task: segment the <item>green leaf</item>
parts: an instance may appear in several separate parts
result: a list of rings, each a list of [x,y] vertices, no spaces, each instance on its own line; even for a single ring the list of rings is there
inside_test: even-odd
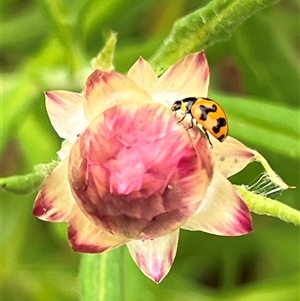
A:
[[[15,64],[17,58],[16,53],[21,53],[25,51],[30,51],[39,44],[44,36],[45,35],[46,25],[43,21],[43,17],[40,11],[36,7],[32,7],[29,9],[20,11],[17,18],[15,17],[10,19],[4,20],[1,25],[2,33],[1,39],[2,49],[2,53],[12,57],[12,62],[11,63]],[[24,28],[34,28],[34,30],[24,30]],[[3,11],[3,17],[6,17],[6,13]],[[40,26],[36,26],[37,23]]]
[[[165,40],[163,44],[154,55],[152,58],[151,63],[158,74],[162,73],[165,69],[184,56],[196,50],[202,50],[218,42],[229,39],[235,29],[257,11],[275,3],[279,2],[279,0],[249,0],[245,1],[235,0],[215,0],[210,2],[207,6],[196,11],[174,23],[173,27],[169,35]]]
[[[38,2],[41,6],[43,12],[49,23],[53,26],[54,32],[57,36],[60,42],[64,49],[65,53],[65,59],[68,65],[71,75],[75,76],[76,72],[81,69],[84,64],[84,61],[82,47],[82,38],[81,33],[76,25],[77,19],[67,12],[71,9],[65,5],[62,0],[52,1],[46,0]]]
[[[233,291],[229,294],[224,294],[228,299],[225,300],[236,301],[245,301],[262,300],[283,301],[281,300],[298,301],[299,299],[299,272],[286,275],[282,275],[282,277],[275,279],[264,279],[259,282],[250,283],[246,286],[241,286],[240,288]]]
[[[124,291],[123,284],[124,286],[123,265],[123,248],[119,246],[119,248],[105,252],[106,253],[92,255],[90,254],[82,254],[79,278],[81,294],[81,301],[120,301],[124,300]]]
[[[274,19],[267,14],[259,14],[243,25],[235,34],[232,40],[231,49],[231,54],[235,56],[238,66],[241,71],[247,93],[261,97],[288,104],[298,106],[299,102],[299,68],[298,59],[294,53],[296,54],[293,43],[285,37],[283,32],[277,27],[282,26],[283,22],[274,24]],[[274,14],[278,15],[278,11],[275,9]]]
[[[0,153],[2,153],[5,146],[11,135],[11,128],[18,128],[23,121],[27,115],[37,97],[40,92],[38,89],[37,85],[34,84],[31,79],[21,78],[15,75],[13,86],[8,90],[3,92],[1,99],[1,110],[2,108],[1,117],[1,140]]]

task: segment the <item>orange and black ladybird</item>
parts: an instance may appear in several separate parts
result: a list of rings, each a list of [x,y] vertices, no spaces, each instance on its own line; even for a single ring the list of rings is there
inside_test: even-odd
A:
[[[203,98],[189,97],[181,100],[175,101],[171,109],[172,111],[176,111],[181,110],[185,113],[181,120],[178,121],[178,123],[184,120],[188,113],[191,115],[191,129],[194,125],[193,119],[194,120],[201,125],[203,130],[209,141],[211,145],[211,143],[208,136],[207,131],[213,135],[217,139],[221,142],[225,140],[228,134],[228,121],[225,113],[221,106],[213,100],[208,98]]]

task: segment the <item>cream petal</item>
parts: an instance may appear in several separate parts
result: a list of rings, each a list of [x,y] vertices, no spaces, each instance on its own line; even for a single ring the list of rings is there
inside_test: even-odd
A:
[[[175,101],[183,98],[181,94],[177,92],[170,92],[164,91],[162,92],[156,93],[152,95],[154,101],[161,104],[170,109],[172,109],[171,108]],[[189,116],[187,116],[184,120],[184,121],[188,120]]]
[[[157,81],[158,77],[148,62],[141,57],[135,62],[135,63],[129,70],[127,74],[127,77],[131,79],[135,82],[137,83],[147,91],[148,91],[153,84]]]
[[[252,224],[250,212],[243,200],[229,181],[219,173],[216,170],[211,184],[208,188],[204,199],[200,205],[195,215],[188,219],[186,223],[181,227],[184,229],[193,231],[198,230],[217,235],[234,236],[245,234],[252,230]]]
[[[77,205],[74,205],[69,221],[68,230],[68,238],[73,250],[77,252],[88,253],[100,253],[105,251],[122,245],[128,242],[130,240],[123,238],[119,237],[111,234],[98,227],[90,220],[89,220]]]
[[[64,140],[61,145],[61,148],[58,152],[57,150],[57,154],[61,161],[68,157],[69,155],[73,144],[68,141],[69,140]]]
[[[75,202],[72,194],[68,180],[68,158],[61,162],[60,162],[52,172],[43,185],[38,195],[37,196],[34,204],[33,213],[35,216],[42,220],[53,222],[64,222],[68,221],[72,208]]]
[[[135,262],[143,273],[148,277],[157,283],[160,283],[168,273],[170,270],[176,255],[177,248],[179,236],[179,229],[168,235],[153,239],[154,240],[133,240],[126,244],[132,257]]]
[[[216,168],[221,174],[227,178],[239,172],[255,159],[255,155],[253,151],[237,140],[233,138],[228,136],[225,141],[221,143],[215,139],[210,136],[213,144],[213,149],[215,156]]]
[[[109,108],[121,103],[128,102],[128,103],[137,102],[139,103],[144,102],[153,102],[151,95],[143,89],[143,88],[127,77],[116,72],[104,72],[99,70],[95,70],[90,76],[87,81],[85,90],[84,94],[86,98],[84,105],[85,114],[89,121],[93,120],[97,116],[101,113],[105,111]]]
[[[209,76],[209,68],[204,52],[199,52],[188,55],[169,68],[154,84],[151,88],[150,92],[154,95],[163,92],[177,94],[179,99],[189,97],[206,97],[208,92]]]
[[[72,143],[76,141],[77,135],[85,129],[88,124],[86,119],[84,115],[83,107],[84,99],[82,95],[78,93],[66,91],[50,91],[45,93],[46,101],[46,108],[51,122],[54,128],[60,137],[66,139]]]

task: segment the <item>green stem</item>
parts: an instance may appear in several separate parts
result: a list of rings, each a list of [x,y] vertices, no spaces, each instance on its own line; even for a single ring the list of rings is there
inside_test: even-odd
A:
[[[50,1],[52,0],[43,0],[39,2],[42,6],[43,10],[51,23],[55,26],[55,32],[64,48],[66,61],[68,63],[71,75],[75,77],[76,73],[80,68],[83,64],[82,52],[80,47],[81,43],[81,38],[75,30],[76,24],[76,18],[70,16],[73,15],[66,13],[66,9],[60,0]]]
[[[10,192],[17,194],[27,194],[38,191],[40,187],[44,181],[50,174],[57,164],[58,162],[54,161],[47,164],[39,164],[35,166],[33,172],[25,175],[9,176],[11,177],[0,178],[0,185],[1,189],[5,191]]]
[[[165,40],[163,44],[154,55],[151,60],[151,64],[158,74],[162,73],[165,69],[184,56],[194,51],[203,50],[217,42],[223,41],[229,39],[235,29],[256,12],[261,9],[267,7],[280,1],[281,0],[213,0],[206,7],[202,8],[175,22],[169,35]]]
[[[295,225],[300,226],[300,211],[292,208],[285,204],[269,198],[262,196],[256,194],[252,192],[247,190],[242,186],[237,186],[236,184],[236,188],[245,200],[247,205],[251,212],[261,215],[265,215],[275,217],[280,219],[285,222],[292,223]]]
[[[79,278],[81,291],[81,301],[123,301],[125,297],[124,294],[124,279],[123,270],[124,264],[123,255],[123,246],[118,248],[101,254],[94,255],[86,254],[82,254]]]

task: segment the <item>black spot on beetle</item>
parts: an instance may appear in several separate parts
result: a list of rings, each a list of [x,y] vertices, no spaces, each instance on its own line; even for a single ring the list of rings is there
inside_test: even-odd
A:
[[[207,120],[207,117],[210,112],[215,112],[217,111],[217,107],[214,103],[211,108],[207,107],[203,105],[200,105],[199,107],[201,111],[201,115],[200,120],[205,121]]]
[[[212,129],[215,134],[219,133],[221,128],[227,125],[226,120],[225,118],[221,117],[216,120],[217,121],[217,125],[212,128]]]
[[[225,138],[225,135],[223,133],[221,136],[217,138],[218,140],[222,142]]]

